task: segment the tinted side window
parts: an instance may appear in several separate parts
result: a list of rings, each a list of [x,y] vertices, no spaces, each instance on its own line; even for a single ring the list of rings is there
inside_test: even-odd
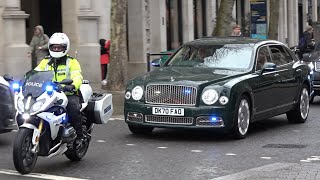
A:
[[[289,53],[285,50],[283,46],[279,45],[271,45],[270,48],[270,50],[272,54],[272,60],[275,64],[279,66],[282,65],[289,63],[293,61],[292,58]]]
[[[267,46],[265,46],[260,48],[259,48],[256,61],[257,61],[256,70],[260,70],[262,69],[264,64],[267,62],[272,62],[271,59],[271,57]]]

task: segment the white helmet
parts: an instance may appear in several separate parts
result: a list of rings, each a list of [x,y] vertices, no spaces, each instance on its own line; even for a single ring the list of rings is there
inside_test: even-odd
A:
[[[66,34],[62,33],[54,33],[50,38],[49,40],[48,47],[50,55],[55,58],[60,58],[66,55],[68,52],[70,48],[70,43],[69,39]]]

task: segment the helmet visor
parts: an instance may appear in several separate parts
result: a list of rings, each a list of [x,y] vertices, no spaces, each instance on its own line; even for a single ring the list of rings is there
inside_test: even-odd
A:
[[[62,52],[66,50],[66,45],[58,44],[51,44],[49,47],[50,50],[54,52]]]

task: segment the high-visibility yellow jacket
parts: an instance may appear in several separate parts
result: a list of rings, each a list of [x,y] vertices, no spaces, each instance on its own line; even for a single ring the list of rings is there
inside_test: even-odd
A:
[[[73,81],[72,85],[73,84],[77,90],[79,89],[83,81],[83,77],[81,73],[81,68],[79,63],[76,59],[72,57],[67,55],[65,58],[62,58],[58,60],[56,60],[56,64],[53,63],[49,65],[48,63],[52,59],[47,58],[43,59],[40,63],[35,69],[37,71],[50,71],[50,70],[54,71],[54,67],[56,66],[57,68],[56,72],[54,76],[54,81],[60,82],[65,79],[72,79]]]

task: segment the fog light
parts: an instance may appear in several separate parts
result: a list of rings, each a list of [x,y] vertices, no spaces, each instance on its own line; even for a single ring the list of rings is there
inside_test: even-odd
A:
[[[229,100],[228,97],[224,96],[221,96],[219,99],[220,104],[225,105],[227,104]]]
[[[132,94],[128,91],[125,95],[125,97],[127,100],[130,99],[131,95]]]

